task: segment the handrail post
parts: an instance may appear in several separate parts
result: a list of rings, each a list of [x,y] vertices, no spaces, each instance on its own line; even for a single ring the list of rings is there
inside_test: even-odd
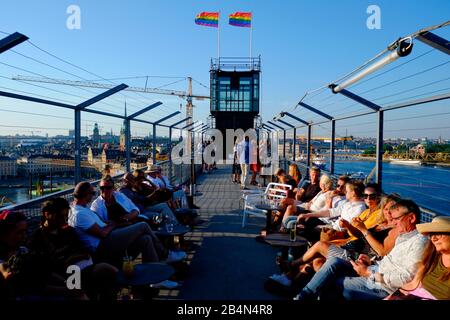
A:
[[[330,151],[330,174],[334,174],[335,164],[335,119],[331,120],[331,132]]]
[[[74,111],[74,115],[75,143],[75,149],[74,153],[75,157],[74,180],[74,185],[77,185],[81,180],[81,110],[79,109],[75,109]]]
[[[383,110],[379,110],[378,112],[377,110],[378,115],[378,119],[376,149],[376,181],[380,188],[382,188],[382,171],[383,149],[383,132],[384,116],[384,112]]]

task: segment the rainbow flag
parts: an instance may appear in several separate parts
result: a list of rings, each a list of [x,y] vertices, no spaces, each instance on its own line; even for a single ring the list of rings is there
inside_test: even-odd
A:
[[[230,15],[229,16],[229,24],[234,26],[243,27],[251,27],[252,12],[236,12]]]
[[[196,24],[211,27],[218,27],[219,17],[219,12],[201,12],[196,16],[195,21]]]

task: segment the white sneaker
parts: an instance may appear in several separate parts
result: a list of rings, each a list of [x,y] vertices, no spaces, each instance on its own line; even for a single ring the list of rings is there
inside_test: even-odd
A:
[[[161,282],[156,284],[151,284],[150,287],[155,288],[173,289],[178,287],[179,285],[179,283],[174,281],[166,280],[165,280]]]
[[[285,274],[278,275],[274,274],[269,278],[281,284],[282,285],[287,286],[287,287],[291,286],[292,282]]]
[[[177,262],[182,260],[188,255],[183,251],[173,251],[169,250],[169,253],[167,258],[165,262],[168,263]]]

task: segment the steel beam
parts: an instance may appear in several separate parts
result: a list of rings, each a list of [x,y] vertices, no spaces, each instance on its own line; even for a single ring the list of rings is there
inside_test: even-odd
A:
[[[154,123],[154,124],[158,124],[178,114],[180,114],[180,111],[177,111],[167,116],[160,119],[155,122]]]
[[[296,160],[296,129],[294,126],[293,131],[293,162],[297,161]]]
[[[307,125],[311,124],[306,121],[288,112],[282,112],[281,115],[281,117],[287,116],[298,121],[299,122],[305,125]]]
[[[0,96],[16,99],[27,101],[29,101],[39,103],[50,105],[60,107],[71,109],[75,109],[76,108],[72,105],[67,104],[54,101],[27,96],[18,94],[1,91],[0,92]]]
[[[0,54],[12,48],[25,41],[29,39],[28,37],[24,35],[17,32],[14,33],[0,40]]]
[[[186,118],[175,123],[169,126],[169,128],[171,128],[177,126],[177,125],[182,123],[183,122],[188,120],[192,118],[189,116],[190,117],[186,117]]]
[[[377,111],[381,109],[382,108],[378,105],[353,93],[345,89],[343,89],[338,92],[339,93],[363,105],[375,111]],[[337,85],[330,85],[330,89],[331,87],[332,89]]]
[[[285,128],[280,126],[276,124],[271,121],[267,121],[267,122],[276,127],[282,130],[285,130]]]
[[[426,32],[417,36],[416,38],[420,41],[430,46],[447,54],[448,55],[450,55],[450,42],[447,40],[438,36],[431,32]]]
[[[302,106],[307,109],[319,115],[328,119],[328,120],[332,120],[333,118],[333,117],[311,106],[303,102],[299,102],[299,104],[298,105]]]
[[[136,112],[129,116],[128,117],[129,119],[133,119],[138,116],[157,107],[163,103],[159,101],[155,103],[142,109],[141,110]]]
[[[118,92],[123,90],[129,86],[123,83],[102,93],[84,102],[77,105],[76,108],[82,110],[89,106],[110,96]]]

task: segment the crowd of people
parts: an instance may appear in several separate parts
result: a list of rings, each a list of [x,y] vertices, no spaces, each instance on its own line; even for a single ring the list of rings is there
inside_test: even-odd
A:
[[[168,178],[162,175],[160,166],[152,166],[148,171],[136,170],[123,176],[121,185],[118,189],[111,176],[105,175],[99,183],[98,190],[89,182],[79,182],[73,192],[73,202],[69,203],[65,198],[55,197],[45,202],[41,209],[41,220],[39,226],[33,230],[28,231],[28,220],[22,212],[4,210],[0,215],[0,294],[4,300],[17,299],[77,299],[116,300],[119,287],[117,276],[122,267],[124,260],[140,258],[142,263],[159,262],[170,264],[181,261],[186,258],[186,253],[169,242],[163,241],[155,233],[158,223],[183,224],[193,227],[197,214],[192,208],[186,208],[186,196],[181,186],[172,186]],[[67,285],[67,269],[72,266],[78,266],[81,271],[81,287],[69,289]],[[180,286],[176,281],[167,280],[151,285],[152,289],[167,288],[172,289]]]
[[[257,240],[261,241],[269,233],[294,231],[306,244],[304,250],[289,255],[286,260],[276,259],[281,273],[270,276],[266,283],[266,288],[274,293],[294,297],[294,300],[332,300],[421,299],[450,299],[450,216],[438,216],[428,223],[420,223],[421,211],[415,202],[409,199],[402,199],[398,194],[384,194],[377,184],[371,183],[364,185],[362,181],[353,180],[346,176],[341,176],[337,179],[335,189],[330,177],[314,167],[310,168],[308,181],[299,181],[296,165],[291,164],[288,175],[282,168],[276,174],[279,182],[288,185],[297,182],[296,187],[280,203],[279,210],[268,216],[270,220],[270,228],[263,229]]]

